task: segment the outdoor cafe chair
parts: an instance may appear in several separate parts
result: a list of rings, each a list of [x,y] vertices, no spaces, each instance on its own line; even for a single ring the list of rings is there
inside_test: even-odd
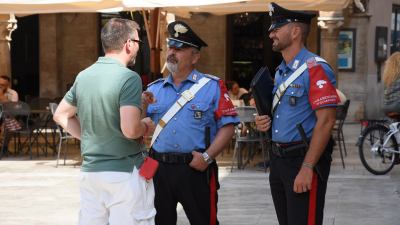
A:
[[[57,152],[57,158],[56,167],[58,167],[61,150],[63,142],[64,142],[65,149],[64,152],[64,165],[66,165],[66,157],[68,150],[68,140],[73,139],[74,139],[74,137],[64,130],[60,125],[56,123],[57,132],[59,135],[58,147]],[[56,103],[49,103],[50,111],[53,116],[58,106],[58,104]]]
[[[34,110],[42,110],[46,109],[53,100],[49,98],[40,97],[36,97],[34,98],[33,98],[28,101],[27,102],[33,111]]]
[[[18,125],[18,129],[13,129],[7,128],[7,124],[5,124],[4,129],[2,150],[2,154],[4,154],[8,146],[8,140],[12,137],[14,137],[14,153],[21,153],[24,147],[28,147],[28,151],[31,159],[32,159],[32,128],[30,122],[31,109],[27,103],[20,101],[18,102],[7,102],[2,104],[2,109],[3,123],[7,123],[6,119],[7,120],[11,120]],[[25,136],[25,140],[23,142],[21,136]]]
[[[255,147],[257,143],[260,145],[262,153],[265,171],[266,169],[267,146],[266,144],[267,138],[264,134],[256,130],[255,125],[255,115],[257,112],[256,108],[251,106],[241,106],[236,108],[240,121],[239,125],[235,127],[235,142],[233,155],[231,165],[231,172],[233,171],[233,167],[236,160],[238,169],[243,169],[250,160],[254,157],[255,153]],[[244,144],[247,144],[247,161],[243,163],[243,154]]]
[[[34,125],[34,139],[36,142],[36,147],[42,149],[46,157],[48,152],[47,150],[49,146],[51,148],[56,152],[56,147],[54,147],[54,144],[50,143],[49,138],[50,133],[53,138],[53,143],[55,142],[54,139],[55,134],[54,133],[56,129],[54,121],[52,119],[52,115],[49,109],[49,104],[54,101],[49,98],[35,97],[37,98],[31,98],[28,103],[31,108],[31,116],[30,120]],[[44,140],[44,145],[39,145],[40,140]]]
[[[348,110],[350,104],[350,100],[346,100],[344,104],[342,105],[338,105],[336,109],[336,123],[333,132],[335,134],[338,146],[343,168],[345,168],[344,158],[343,156],[343,152],[344,150],[344,155],[347,156],[347,152],[345,140],[343,132],[343,127],[345,120],[347,116]]]

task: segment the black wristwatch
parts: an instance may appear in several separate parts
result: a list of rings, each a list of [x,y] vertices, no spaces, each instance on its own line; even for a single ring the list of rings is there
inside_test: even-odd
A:
[[[207,152],[206,152],[202,153],[202,154],[204,161],[208,163],[209,164],[211,164],[214,160],[209,156]]]

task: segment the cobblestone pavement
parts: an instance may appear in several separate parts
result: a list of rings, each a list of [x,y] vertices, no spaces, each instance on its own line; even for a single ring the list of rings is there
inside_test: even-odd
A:
[[[67,166],[55,167],[55,159],[30,160],[26,157],[5,157],[0,162],[0,225],[70,225],[77,224],[79,205],[79,192],[78,183],[79,167],[72,166],[74,160],[67,160]],[[337,151],[334,152],[334,160],[328,186],[324,225],[400,225],[400,215],[398,207],[400,198],[400,166],[395,167],[388,175],[376,176],[368,173],[361,165],[355,143],[360,130],[358,125],[346,123],[344,131],[348,148],[348,155],[345,159],[346,169],[342,168],[340,159]],[[268,181],[268,174],[250,165],[244,170],[235,170],[231,173],[227,166],[230,162],[230,154],[225,154],[220,160],[220,181],[221,185],[219,201],[219,220],[222,225],[278,225],[270,193]],[[189,224],[182,209],[178,206],[178,225],[184,225]]]

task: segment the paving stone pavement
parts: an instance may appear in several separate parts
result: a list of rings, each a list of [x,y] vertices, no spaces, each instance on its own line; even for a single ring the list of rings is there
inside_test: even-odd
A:
[[[24,157],[7,157],[0,160],[0,225],[70,225],[77,224],[79,205],[79,190],[78,186],[79,174],[79,167],[73,167],[71,160],[66,161],[68,165],[55,168],[55,160],[30,160]],[[334,158],[331,175],[329,180],[326,203],[324,225],[400,225],[399,205],[400,195],[400,166],[395,167],[388,175],[376,176],[369,173],[362,166],[358,156],[358,150],[355,144],[361,128],[356,124],[345,124],[344,131],[349,155],[345,158],[346,168],[342,168],[338,152],[334,151]],[[254,168],[250,166],[244,170],[235,170],[231,173],[230,168],[223,166],[220,170],[220,178],[221,188],[219,192],[219,219],[221,225],[278,225],[272,201],[268,181],[268,174]],[[181,207],[178,207],[178,225],[184,225],[189,224]],[[230,159],[225,157],[221,160]]]

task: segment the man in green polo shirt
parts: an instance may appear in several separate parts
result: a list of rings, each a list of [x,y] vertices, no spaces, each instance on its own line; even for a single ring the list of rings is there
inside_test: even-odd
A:
[[[141,80],[138,74],[125,67],[130,63],[134,63],[140,42],[138,35],[139,26],[135,21],[113,18],[102,28],[101,37],[105,57],[100,57],[97,62],[78,74],[73,85],[61,102],[54,116],[54,120],[75,137],[81,140],[81,150],[83,159],[80,184],[81,196],[81,203],[79,225],[98,225],[102,224],[119,225],[154,224],[154,190],[152,180],[147,181],[137,173],[143,161],[143,145],[140,140],[143,135],[155,128],[150,118],[142,118],[142,107],[147,108],[148,101],[141,102],[142,90]]]

